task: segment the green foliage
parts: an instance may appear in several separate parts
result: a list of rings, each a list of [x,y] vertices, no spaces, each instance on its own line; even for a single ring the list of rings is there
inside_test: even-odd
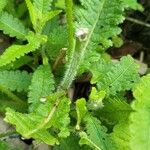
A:
[[[31,137],[42,141],[46,143],[52,145],[57,144],[60,142],[57,140],[57,136],[60,137],[65,137],[69,136],[69,131],[67,127],[69,123],[69,117],[68,113],[70,109],[70,101],[65,97],[64,97],[62,93],[56,93],[47,97],[46,102],[41,103],[36,109],[34,113],[26,114],[22,114],[13,110],[9,108],[7,110],[5,121],[15,125],[16,127],[17,132],[21,133],[25,138],[31,138]],[[50,130],[48,130],[52,127],[53,127],[59,130],[59,133],[57,130],[57,134],[51,134]],[[62,98],[61,99],[61,100],[58,99]]]
[[[0,56],[0,66],[3,66],[12,62],[24,55],[34,51],[41,46],[40,45],[40,44],[46,41],[46,37],[43,35],[35,35],[35,34],[31,32],[32,33],[29,33],[26,37],[28,40],[28,44],[24,45],[13,45],[6,49],[4,53],[2,53],[4,54]]]
[[[127,150],[131,150],[129,145],[130,141],[129,126],[128,120],[126,119],[125,119],[119,123],[114,127],[113,132],[111,135],[111,138],[114,142],[116,146],[116,149],[114,150],[125,150],[123,149]]]
[[[118,24],[123,22],[124,18],[122,14],[123,14],[123,7],[124,7],[122,3],[118,3],[118,0],[108,1],[110,0],[97,0],[93,1],[89,0],[81,0],[83,7],[77,7],[76,9],[77,25],[77,29],[83,28],[87,28],[88,30],[88,34],[87,39],[83,47],[83,51],[87,49],[90,51],[98,48],[98,45],[101,45],[101,49],[105,49],[112,45],[112,41],[110,39],[111,37],[116,35],[120,33],[121,31],[119,27],[117,26]],[[105,15],[108,14],[110,15]],[[94,6],[93,4],[94,2]]]
[[[83,147],[82,149],[78,143],[79,143],[79,137],[73,133],[74,134],[72,134],[64,140],[62,141],[61,142],[59,146],[54,147],[54,150],[70,150],[70,148],[73,150],[83,150]]]
[[[150,102],[149,97],[150,99],[150,73],[149,75],[142,77],[141,81],[140,82],[136,87],[133,92],[135,99],[135,100],[131,105],[134,111],[130,116],[130,124],[129,128],[130,132],[129,131],[130,139],[130,146],[131,150],[133,150],[138,149],[136,150],[144,149],[148,149],[149,147],[149,143],[150,141],[149,136],[149,132],[148,132],[150,127],[149,126],[150,118],[149,120],[150,111],[149,113]]]
[[[4,150],[11,150],[7,142],[1,141],[0,142],[0,148]]]
[[[7,3],[7,0],[1,0],[0,3],[0,12],[4,9]]]
[[[31,82],[31,74],[26,73],[28,72],[22,71],[22,72],[18,70],[16,71],[0,71],[0,86],[6,87],[7,88],[12,91],[16,91],[20,92],[24,91],[27,92],[30,84]]]
[[[48,56],[53,60],[54,60],[58,57],[59,53],[62,48],[67,48],[67,33],[66,26],[59,26],[59,25],[55,20],[53,24],[50,22],[47,23],[43,31],[43,33],[47,35],[48,36],[47,47],[46,51]]]
[[[93,149],[98,150],[121,150],[148,149],[149,140],[148,136],[149,124],[149,107],[150,75],[142,78],[141,82],[137,84],[139,81],[138,66],[131,56],[124,56],[119,60],[113,61],[105,51],[112,46],[121,46],[122,42],[119,35],[121,31],[120,25],[123,21],[125,17],[125,10],[130,8],[142,11],[142,7],[134,0],[82,0],[78,1],[66,0],[33,0],[17,1],[13,0],[7,1],[0,0],[0,29],[10,37],[10,47],[6,48],[0,57],[0,113],[6,112],[4,120],[9,123],[15,126],[17,132],[26,139],[32,138],[38,142],[43,142],[51,146],[55,150],[89,150]],[[133,92],[135,99],[133,103],[129,105],[128,94]],[[8,147],[4,143],[4,149]],[[86,88],[90,91],[85,93]],[[87,84],[87,87],[83,86]]]
[[[123,97],[119,97],[120,96],[116,97],[110,97],[104,100],[103,101],[103,108],[101,109],[96,110],[96,116],[101,118],[101,119],[106,121],[107,122],[111,124],[115,124],[122,121],[123,120],[129,119],[128,118],[129,114],[133,111],[130,105],[126,102],[125,103],[125,99]]]
[[[2,12],[0,16],[0,30],[4,30],[2,31],[6,34],[9,34],[10,37],[17,37],[18,39],[22,39],[24,40],[26,38],[28,31],[24,26],[20,20],[16,18],[15,18],[10,14],[9,14],[6,12]]]
[[[87,112],[86,104],[86,100],[84,99],[79,99],[78,101],[77,99],[76,106],[77,118],[77,122],[76,129],[79,130],[80,128],[80,124],[82,119],[83,119]]]
[[[103,150],[112,149],[112,150],[116,147],[115,146],[107,133],[106,128],[101,125],[100,121],[93,117],[89,116],[86,119],[86,129],[87,135],[85,132],[81,132],[80,134],[81,138],[80,142],[81,146],[82,144],[86,144],[90,146],[92,149],[97,150]]]
[[[97,84],[99,89],[106,90],[107,92],[107,94],[115,95],[117,91],[118,92],[128,90],[130,90],[139,79],[138,71],[138,67],[136,63],[134,61],[132,57],[128,56],[126,57],[122,57],[120,61],[121,62],[116,62],[110,66],[109,70],[103,75],[98,78],[102,80],[99,80]]]
[[[37,68],[37,69],[34,73],[32,77],[31,85],[30,86],[28,96],[28,98],[29,96],[28,101],[31,105],[32,103],[31,107],[32,111],[34,111],[36,107],[36,106],[42,99],[43,97],[43,99],[47,96],[51,94],[54,90],[55,89],[54,84],[55,84],[52,73],[51,74],[51,70],[49,66],[50,65],[43,66],[45,65],[42,65]],[[36,88],[36,92],[35,90]]]
[[[50,11],[51,10],[51,6],[50,8],[52,1],[53,0],[34,0],[34,1],[33,5],[30,0],[26,0],[26,2],[29,12],[31,20],[31,21],[36,32],[42,33],[41,32],[46,22],[48,21],[57,15],[61,12],[60,10],[56,10]]]

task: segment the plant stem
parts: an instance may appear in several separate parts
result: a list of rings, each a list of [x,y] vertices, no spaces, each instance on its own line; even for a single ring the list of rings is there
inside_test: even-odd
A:
[[[130,17],[126,17],[126,20],[130,21],[137,24],[150,28],[150,24],[144,22]]]
[[[68,48],[67,55],[69,60],[70,58],[71,57],[74,50],[74,41],[75,43],[74,36],[74,29],[73,16],[73,12],[72,7],[73,9],[73,4],[72,0],[65,0],[66,10],[66,17],[67,21],[68,33],[68,45],[69,43]]]
[[[43,63],[44,65],[48,65],[49,64],[48,61],[48,57],[46,55],[45,50],[45,46],[42,46],[41,51]]]
[[[67,90],[70,86],[76,75],[81,62],[83,58],[84,57],[82,53],[83,53],[82,51],[82,46],[81,48],[82,44],[82,42],[78,40],[80,39],[76,39],[76,45],[75,50],[72,57],[71,56],[71,60],[70,63],[69,63],[63,79],[58,89],[58,90],[60,89]]]
[[[21,105],[25,107],[27,107],[27,104],[24,102],[17,96],[16,95],[6,88],[2,86],[0,86],[0,90],[3,94],[4,93],[14,101]]]

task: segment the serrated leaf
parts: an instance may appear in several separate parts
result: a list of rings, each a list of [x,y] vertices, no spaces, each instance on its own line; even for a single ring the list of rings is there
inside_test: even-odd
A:
[[[33,5],[34,3],[35,8],[42,14],[46,13],[51,10],[52,1],[54,0],[34,0]]]
[[[47,97],[47,101],[45,103],[41,103],[36,109],[34,113],[27,114],[23,114],[16,112],[8,107],[6,114],[5,121],[10,123],[16,126],[16,130],[26,138],[32,138],[40,140],[50,145],[58,144],[59,142],[57,138],[57,136],[61,137],[65,137],[69,136],[69,132],[68,125],[70,121],[69,116],[70,106],[70,102],[68,98],[64,97],[64,93],[60,92],[62,93],[56,93]],[[52,133],[51,135],[50,128],[52,127],[56,129],[57,129],[57,133],[53,135]]]
[[[146,76],[142,77],[140,83],[138,84],[137,85],[133,92],[135,99],[131,105],[134,111],[135,112],[131,113],[130,120],[130,124],[129,128],[130,134],[130,146],[131,150],[139,150],[143,149],[144,150],[149,149],[150,144],[149,132],[150,128],[149,123],[150,125],[150,110],[149,112],[150,104],[150,74],[149,74]]]
[[[111,136],[112,140],[116,143],[116,149],[114,150],[131,150],[129,145],[130,137],[129,130],[129,126],[128,119],[125,118],[124,120],[120,122],[113,128],[113,133],[112,131]]]
[[[27,6],[29,11],[30,17],[30,19],[34,27],[36,24],[36,12],[34,7],[30,0],[25,0]]]
[[[12,91],[16,91],[20,92],[23,91],[27,92],[28,90],[28,88],[31,82],[31,74],[29,74],[25,71],[22,71],[22,72],[18,70],[16,71],[0,71],[0,85],[3,86]]]
[[[88,33],[87,39],[83,47],[83,51],[88,50],[95,50],[98,46],[100,43],[104,49],[107,48],[112,45],[112,43],[110,39],[111,37],[116,35],[120,33],[121,31],[119,27],[117,25],[123,22],[124,19],[123,14],[123,9],[124,7],[122,3],[117,0],[110,1],[108,0],[82,0],[81,2],[83,6],[84,7],[77,7],[76,11],[77,23],[77,27],[78,29],[83,28],[87,28],[89,31],[89,35]]]
[[[50,66],[48,65],[42,65],[37,68],[37,69],[34,73],[32,77],[32,81],[31,85],[29,89],[30,90],[28,96],[28,101],[31,105],[31,109],[29,110],[35,110],[35,108],[38,103],[41,103],[40,99],[44,98],[49,95],[54,91],[55,87],[54,77],[53,77]]]
[[[104,120],[109,123],[111,124],[115,124],[122,121],[123,120],[127,120],[131,112],[133,112],[133,110],[129,104],[125,101],[125,98],[114,96],[116,97],[111,97],[107,98],[104,100],[103,101],[103,108],[99,109],[95,112],[97,117],[99,117],[103,120]]]
[[[2,12],[2,14],[0,16],[0,30],[4,30],[2,31],[6,34],[10,34],[8,35],[12,37],[18,37],[16,38],[21,39],[25,40],[27,35],[28,31],[24,26],[20,20],[14,17],[10,14],[9,14],[6,12]]]
[[[86,118],[86,129],[87,135],[85,132],[81,132],[80,135],[81,137],[80,144],[86,144],[88,145],[95,150],[109,150],[107,149],[115,150],[115,145],[109,136],[106,132],[107,131],[106,128],[101,125],[100,121],[93,117],[90,116]]]
[[[47,35],[48,36],[47,47],[46,51],[48,55],[50,58],[50,59],[54,60],[58,57],[59,53],[62,48],[66,48],[67,46],[67,30],[66,26],[61,26],[55,22],[53,26],[51,23],[52,22],[48,22],[45,27],[43,33]]]
[[[76,7],[75,15],[77,19],[76,24],[77,31],[81,29],[85,29],[89,31],[86,37],[86,41],[84,43],[82,47],[82,51],[81,55],[83,55],[84,59],[80,68],[82,68],[82,73],[86,71],[91,70],[90,66],[88,69],[87,64],[92,60],[98,59],[100,56],[99,52],[102,52],[112,46],[113,44],[112,38],[118,35],[121,31],[120,27],[118,25],[124,21],[124,11],[126,7],[131,8],[131,1],[127,6],[127,3],[123,0],[81,0],[82,7],[80,5]],[[134,1],[133,5],[134,3],[135,5],[135,0]]]
[[[49,11],[51,10],[51,6],[50,8],[52,1],[53,0],[34,0],[33,5],[30,0],[26,0],[26,3],[29,10],[31,21],[33,25],[34,29],[37,33],[41,33],[44,26],[47,21],[51,19],[57,15],[62,11],[60,10]]]
[[[46,37],[43,35],[36,35],[31,32],[31,34],[30,32],[28,36],[25,37],[27,38],[29,43],[25,45],[13,45],[6,49],[4,53],[0,56],[0,66],[3,66],[12,62],[14,62],[14,61],[22,56],[24,56],[24,55],[34,51],[40,47],[40,44],[46,41]]]
[[[130,56],[126,56],[121,58],[120,62],[117,62],[115,63],[111,66],[110,67],[108,72],[103,73],[103,76],[99,78],[101,78],[101,79],[97,84],[99,89],[104,90],[106,90],[106,92],[109,96],[109,94],[114,95],[118,92],[128,90],[130,90],[135,84],[139,79],[138,69],[138,65],[134,62],[134,59]]]
[[[54,149],[55,150],[71,150],[69,149],[74,150],[82,150],[84,149],[80,147],[79,142],[79,137],[74,134],[76,133],[72,133],[70,136],[63,140],[61,142],[59,146],[55,146]]]
[[[23,56],[16,60],[16,61],[4,66],[0,67],[0,70],[16,70],[21,67],[28,64],[29,63],[33,61],[33,58],[30,56],[24,55],[26,56]]]

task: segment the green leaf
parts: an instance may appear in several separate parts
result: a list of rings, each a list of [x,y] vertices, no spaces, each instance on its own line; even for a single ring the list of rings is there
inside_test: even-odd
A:
[[[108,72],[102,72],[103,74],[103,76],[101,76],[101,73],[99,78],[100,79],[97,84],[99,89],[104,90],[106,90],[106,92],[109,96],[109,94],[114,95],[118,92],[122,91],[129,90],[134,86],[137,81],[139,81],[138,66],[134,61],[134,59],[130,56],[126,56],[121,58],[120,62],[116,62],[112,65],[110,67]]]
[[[20,103],[15,102],[17,101],[12,100],[12,98],[9,98],[6,94],[2,93],[0,93],[0,104],[1,102],[0,109],[0,113],[4,114],[2,113],[6,112],[6,108],[10,107],[11,108],[17,111],[22,112],[26,112],[27,111],[27,107],[24,107],[24,105],[20,105]]]
[[[23,56],[16,60],[16,61],[4,66],[0,67],[0,70],[15,70],[23,66],[28,64],[33,61],[33,58],[30,56],[24,55],[26,56]]]
[[[82,119],[83,119],[87,112],[86,104],[86,100],[82,98],[82,99],[77,100],[76,102],[76,106],[77,118],[77,122],[76,129],[79,130],[80,128],[80,124]]]
[[[79,143],[79,139],[78,136],[74,133],[73,132],[70,136],[63,140],[61,142],[59,146],[55,146],[54,149],[55,150],[71,150],[69,149],[74,150],[84,150],[80,147]]]
[[[149,111],[150,105],[150,74],[149,74],[146,76],[142,77],[140,83],[138,84],[133,92],[135,99],[131,105],[134,111],[135,112],[131,113],[130,120],[130,124],[129,128],[130,134],[130,146],[131,150],[139,150],[143,149],[144,150],[149,149],[150,141],[149,135],[150,125],[149,127],[150,121],[150,109]]]
[[[41,102],[41,103],[36,109],[34,113],[26,114],[19,113],[9,108],[7,109],[6,116],[4,120],[16,126],[16,131],[20,133],[23,137],[28,138],[33,138],[44,142],[47,144],[51,145],[58,144],[59,142],[57,138],[58,137],[67,138],[65,137],[69,136],[69,131],[68,126],[70,122],[69,116],[70,106],[70,100],[64,96],[64,92],[60,92],[62,93],[55,93],[47,97],[46,102]],[[52,135],[52,130],[50,130],[51,127],[56,129],[55,133],[53,134]]]
[[[18,70],[16,71],[0,71],[0,85],[5,87],[12,91],[16,91],[20,92],[23,91],[27,92],[28,90],[28,88],[31,82],[31,74],[29,74],[25,71],[22,71],[22,72]]]
[[[37,33],[41,33],[44,26],[47,21],[51,19],[57,15],[62,11],[60,10],[49,11],[51,10],[51,6],[50,8],[52,1],[53,0],[34,0],[34,1],[33,5],[30,0],[26,0],[26,3],[29,10],[31,21],[33,25],[34,29]]]
[[[0,141],[0,146],[1,150],[13,150],[9,147],[11,146],[6,142],[4,141]]]
[[[104,49],[110,47],[108,46],[112,46],[112,42],[110,39],[111,37],[116,35],[120,33],[121,31],[119,27],[117,25],[123,22],[124,18],[123,15],[123,11],[124,5],[120,2],[122,1],[114,0],[111,1],[107,0],[82,0],[81,2],[83,6],[84,7],[77,7],[76,11],[77,25],[77,29],[83,28],[87,28],[89,31],[89,33],[83,47],[83,51],[87,49],[88,50],[95,50],[98,46],[100,43]]]
[[[8,1],[6,0],[1,0],[0,3],[0,12],[4,9],[7,4]]]
[[[90,109],[95,109],[93,110],[99,109],[103,107],[103,102],[101,101],[105,98],[106,92],[101,90],[102,91],[96,91],[98,90],[94,87],[93,86],[91,93],[89,97],[88,105]]]
[[[33,112],[35,109],[37,104],[42,102],[40,101],[45,98],[45,97],[49,95],[53,92],[55,88],[54,85],[55,85],[54,78],[52,74],[51,69],[49,65],[42,65],[37,68],[37,69],[34,73],[32,77],[32,82],[30,87],[29,88],[28,101],[31,105],[31,108],[30,108]]]
[[[129,145],[130,137],[129,130],[129,126],[128,119],[125,118],[123,121],[119,122],[120,123],[116,125],[113,130],[113,133],[111,133],[111,137],[112,139],[116,144],[116,149],[114,150],[131,150]]]
[[[89,32],[88,33],[86,39],[83,45],[82,46],[82,53],[79,55],[84,56],[84,59],[80,68],[82,67],[82,73],[91,70],[91,67],[86,66],[92,60],[98,59],[100,56],[99,52],[103,52],[113,45],[113,43],[112,38],[120,34],[121,30],[119,26],[118,25],[124,21],[124,12],[125,8],[130,7],[131,9],[131,4],[126,5],[128,4],[123,0],[81,0],[81,2],[82,6],[78,5],[76,8],[75,15],[77,19],[76,20],[76,29],[77,31],[81,31],[84,29]],[[94,64],[91,64],[92,68],[93,67],[92,65]]]
[[[125,98],[114,96],[116,97],[112,97],[106,98],[107,99],[103,100],[103,103],[104,107],[100,109],[99,108],[96,112],[96,116],[101,118],[101,119],[106,121],[107,122],[111,124],[115,124],[122,121],[123,120],[129,119],[128,118],[131,112],[133,112],[133,110],[129,104],[125,101]]]
[[[45,27],[45,31],[44,29],[43,34],[46,34],[48,37],[47,45],[46,47],[46,51],[51,60],[53,60],[53,61],[58,57],[59,53],[62,48],[67,48],[67,31],[66,26],[60,26],[59,24],[55,23],[53,24],[55,25],[51,25],[51,22],[48,22]]]
[[[34,27],[36,26],[36,11],[33,5],[30,0],[25,0],[26,3],[29,11],[30,17],[30,19]]]
[[[115,146],[113,142],[109,136],[106,132],[107,132],[106,128],[105,128],[101,125],[100,121],[93,117],[88,116],[86,120],[86,124],[87,134],[85,132],[81,132],[80,135],[81,137],[80,144],[86,144],[88,145],[95,150],[109,150],[107,149],[115,150]]]
[[[20,20],[14,17],[10,14],[9,14],[6,12],[2,12],[2,14],[0,16],[0,30],[4,30],[2,31],[6,34],[10,34],[8,35],[12,37],[18,37],[16,38],[21,39],[25,40],[27,35],[28,31],[24,26]]]
[[[142,6],[142,4],[141,6],[138,2],[137,4],[137,0],[122,0],[124,4],[127,8],[129,7],[135,10],[138,10],[143,11],[144,10]]]
[[[41,14],[43,14],[49,12],[51,9],[52,1],[54,0],[34,0],[33,4],[35,7],[40,13]]]
[[[65,0],[57,0],[57,2],[55,4],[56,7],[63,9],[65,9]]]
[[[25,45],[13,45],[6,49],[4,53],[0,56],[0,66],[3,66],[12,62],[14,62],[14,61],[22,56],[24,56],[24,55],[34,51],[40,47],[40,44],[46,42],[46,37],[43,35],[36,35],[31,32],[32,33],[30,33],[25,37],[27,38],[29,43]]]

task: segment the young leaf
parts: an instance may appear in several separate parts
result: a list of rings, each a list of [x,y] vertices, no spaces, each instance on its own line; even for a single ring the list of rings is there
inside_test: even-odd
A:
[[[32,82],[30,87],[29,88],[30,92],[29,90],[28,98],[29,96],[28,101],[31,105],[32,103],[31,108],[31,110],[34,111],[37,104],[42,102],[39,100],[43,98],[44,98],[49,95],[53,92],[55,88],[54,85],[55,84],[53,76],[51,72],[51,70],[50,66],[46,65],[42,65],[37,68],[37,69],[34,73],[32,77]]]
[[[79,130],[80,128],[80,124],[82,119],[83,119],[87,112],[86,104],[86,100],[82,98],[82,99],[77,100],[76,102],[76,106],[77,118],[77,122],[76,129]]]
[[[46,42],[46,37],[43,35],[36,35],[31,32],[32,33],[30,33],[25,37],[27,38],[29,43],[25,45],[13,45],[11,46],[7,49],[5,51],[0,57],[0,66],[3,66],[12,62],[14,62],[14,61],[22,56],[23,56],[28,53],[31,52],[35,51],[38,47],[39,48],[41,43]]]
[[[58,144],[59,142],[56,136],[64,138],[68,136],[69,136],[69,132],[68,125],[70,121],[69,116],[70,107],[70,103],[69,99],[64,96],[64,92],[60,92],[62,93],[55,93],[51,95],[47,98],[45,103],[40,102],[42,103],[36,109],[34,113],[26,114],[22,114],[13,110],[9,108],[7,110],[6,114],[5,121],[10,123],[16,126],[16,128],[17,132],[21,133],[23,137],[28,138],[32,138],[40,140],[50,145]],[[52,127],[56,129],[55,134],[51,134],[50,129]]]
[[[108,94],[115,95],[117,91],[118,92],[128,90],[130,90],[135,84],[139,79],[138,69],[138,65],[136,64],[131,56],[126,56],[121,58],[120,62],[114,63],[109,69],[109,71],[104,73],[103,77],[99,77],[102,79],[100,80],[99,80],[97,84],[99,89],[104,90],[106,90],[107,95]]]
[[[26,3],[29,10],[31,21],[35,30],[37,33],[41,33],[44,26],[46,22],[54,17],[60,13],[62,11],[58,10],[50,11],[51,10],[51,6],[50,8],[52,1],[53,0],[34,0],[34,1],[33,5],[30,0],[26,0]]]
[[[6,12],[2,12],[2,14],[0,16],[0,30],[4,30],[2,31],[6,34],[9,34],[10,37],[18,37],[16,38],[21,39],[25,40],[27,35],[28,31],[24,26],[20,20],[14,17],[10,14],[9,14]]]
[[[36,14],[37,16],[36,11],[33,5],[30,0],[25,0],[26,3],[29,11],[30,17],[31,22],[32,22],[34,28],[36,25]]]
[[[28,73],[24,71],[22,72],[18,70],[16,71],[0,71],[0,85],[5,87],[12,91],[16,91],[20,92],[23,91],[27,92],[28,90],[28,88],[31,82],[31,74],[28,74]]]
[[[109,150],[107,149],[115,150],[115,145],[109,136],[106,132],[106,128],[105,128],[101,125],[100,121],[93,117],[90,116],[86,118],[86,123],[87,135],[85,132],[81,132],[80,135],[81,137],[80,144],[86,144],[90,146],[92,148],[96,150]]]
[[[143,149],[144,150],[149,149],[150,137],[149,139],[150,123],[150,110],[149,112],[150,104],[150,74],[149,74],[146,76],[142,77],[140,83],[138,84],[133,92],[135,99],[135,100],[131,105],[134,111],[132,114],[131,112],[130,121],[129,131],[130,135],[130,146],[131,150],[139,150]]]

